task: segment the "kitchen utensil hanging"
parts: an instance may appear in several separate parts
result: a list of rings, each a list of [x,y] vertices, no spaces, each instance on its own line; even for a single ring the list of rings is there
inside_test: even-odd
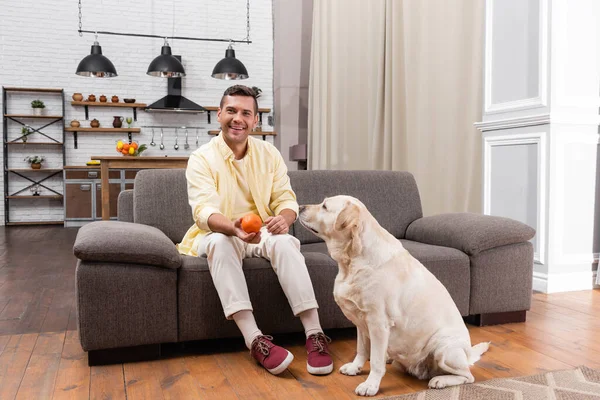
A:
[[[185,140],[184,149],[189,149],[190,145],[189,147],[188,138],[188,130],[186,127],[185,132]]]
[[[178,140],[178,128],[175,128],[175,140],[174,149],[177,151],[179,149]]]
[[[154,141],[154,137],[155,133],[154,128],[152,128],[152,136],[150,145],[153,146],[157,145],[156,144]]]
[[[161,133],[160,138],[161,136],[161,140],[160,147],[159,145],[160,150],[164,150],[165,146],[164,145],[164,141],[163,139],[164,135],[163,128],[161,128]]]

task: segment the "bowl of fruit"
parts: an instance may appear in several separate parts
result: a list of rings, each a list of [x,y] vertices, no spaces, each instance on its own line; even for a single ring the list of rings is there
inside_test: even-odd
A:
[[[140,156],[142,152],[147,149],[147,145],[143,144],[139,145],[137,142],[133,141],[130,144],[128,141],[118,140],[116,147],[117,152],[118,152],[125,156]]]

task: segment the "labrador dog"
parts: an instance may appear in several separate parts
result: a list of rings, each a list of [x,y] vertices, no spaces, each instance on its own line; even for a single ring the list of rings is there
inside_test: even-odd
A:
[[[406,250],[399,241],[381,226],[358,199],[348,196],[336,196],[325,199],[321,204],[300,207],[299,219],[303,226],[325,241],[330,255],[338,263],[339,271],[334,284],[334,298],[346,317],[357,326],[357,354],[353,361],[342,366],[340,372],[346,375],[358,375],[366,362],[370,358],[370,371],[367,380],[356,387],[356,394],[364,396],[374,396],[379,390],[380,382],[386,371],[386,360],[391,359],[396,367],[421,379],[429,379],[429,388],[439,388],[475,382],[469,368],[489,347],[489,341],[472,346],[469,333],[454,302],[443,284]]]

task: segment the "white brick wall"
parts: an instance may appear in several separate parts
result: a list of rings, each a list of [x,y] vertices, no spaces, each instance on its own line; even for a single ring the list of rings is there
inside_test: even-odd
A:
[[[160,53],[163,40],[159,39],[111,36],[98,36],[103,53],[114,63],[119,76],[111,79],[96,79],[77,76],[75,70],[80,60],[88,54],[94,38],[91,34],[78,35],[78,7],[76,1],[26,0],[18,1],[0,0],[0,84],[4,86],[65,88],[65,123],[76,118],[88,127],[83,108],[70,106],[71,95],[76,92],[110,97],[115,94],[121,99],[128,97],[149,104],[166,95],[166,79],[146,76],[147,65]],[[246,0],[224,2],[215,0],[163,2],[150,0],[131,2],[112,0],[91,1],[82,0],[83,29],[106,31],[194,37],[244,39],[246,35]],[[235,82],[214,79],[210,77],[213,67],[225,54],[227,43],[177,40],[170,42],[173,54],[181,55],[187,75],[182,82],[183,95],[201,105],[217,106],[223,91],[234,82],[259,87],[263,90],[259,106],[272,108],[273,100],[272,85],[273,69],[272,0],[252,0],[250,5],[251,45],[235,44],[236,57],[244,63],[250,74],[250,79]],[[73,149],[73,135],[66,133],[66,165],[83,165],[93,154],[116,155],[115,142],[126,135],[96,134],[78,134],[78,149]],[[201,126],[199,145],[211,140],[206,130],[218,128],[215,112],[211,116],[211,122],[208,126],[206,114],[151,114],[138,109],[138,121],[133,125],[184,125]],[[11,221],[63,219],[62,202],[41,200],[20,200],[11,202]],[[22,160],[28,154],[41,154],[47,157],[44,168],[61,167],[61,155],[57,148],[52,155],[52,148],[10,146],[9,168],[27,168],[28,164]],[[9,97],[9,113],[30,113],[30,101],[37,97],[45,101],[47,114],[60,114],[61,105],[56,96],[23,93]],[[147,155],[185,156],[195,149],[195,132],[189,131],[190,150],[183,150],[183,132],[180,132],[178,152],[173,149],[175,138],[173,129],[165,131],[165,151],[150,146]],[[90,108],[89,119],[97,118],[103,126],[112,127],[113,115],[132,116],[131,109],[105,108]],[[27,181],[14,176],[9,183],[11,193],[26,185]],[[141,143],[150,144],[151,130],[142,128],[142,133],[133,137]],[[9,121],[8,138],[18,137],[20,125]],[[52,179],[45,182],[62,193],[62,180]],[[0,223],[4,223],[4,202],[0,206]],[[60,136],[56,128],[43,131]],[[33,120],[27,120],[35,127],[42,126]],[[155,131],[155,143],[159,141],[159,132]],[[36,135],[29,140],[42,140]]]

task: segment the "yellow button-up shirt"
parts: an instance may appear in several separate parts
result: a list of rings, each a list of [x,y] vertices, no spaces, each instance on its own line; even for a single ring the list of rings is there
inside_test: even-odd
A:
[[[208,143],[202,146],[190,155],[186,171],[189,203],[196,223],[187,231],[182,241],[177,246],[180,253],[195,256],[198,242],[209,232],[208,219],[213,213],[220,213],[232,220],[234,197],[238,191],[233,162],[235,156],[220,134]],[[279,215],[282,209],[291,209],[298,215],[298,204],[287,174],[287,168],[279,151],[270,143],[250,137],[248,137],[248,147],[244,159],[246,166],[246,179],[259,215],[264,222],[269,216]]]

